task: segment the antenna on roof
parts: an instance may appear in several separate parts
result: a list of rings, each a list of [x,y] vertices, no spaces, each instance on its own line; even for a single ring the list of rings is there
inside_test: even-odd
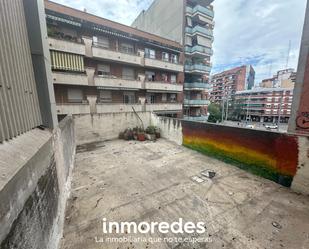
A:
[[[85,8],[82,10],[86,13],[87,13],[87,9]]]

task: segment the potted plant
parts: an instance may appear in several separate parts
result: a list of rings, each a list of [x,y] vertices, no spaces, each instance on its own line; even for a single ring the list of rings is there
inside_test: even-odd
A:
[[[155,134],[157,139],[161,137],[160,128],[156,127],[155,130]]]
[[[145,141],[146,139],[145,133],[143,129],[141,128],[138,129],[137,137],[138,141]]]
[[[156,130],[155,126],[148,126],[146,129],[146,135],[147,139],[152,141],[156,139],[155,128]]]

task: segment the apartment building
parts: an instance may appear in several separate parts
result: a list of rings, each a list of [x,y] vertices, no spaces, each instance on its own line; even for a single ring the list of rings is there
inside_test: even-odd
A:
[[[243,91],[236,92],[235,97],[235,101],[239,107],[243,110],[241,117],[243,120],[247,120],[259,122],[272,122],[277,123],[280,117],[280,122],[284,123],[288,123],[289,119],[291,115],[291,110],[293,98],[293,88],[262,88],[258,89]]]
[[[296,72],[293,70],[295,69],[286,69],[278,71],[272,78],[270,78],[262,80],[261,84],[259,85],[263,88],[271,88],[275,87],[286,88],[294,88],[294,85],[296,81]]]
[[[236,92],[239,91],[249,90],[253,88],[254,84],[255,76],[255,71],[251,65],[245,65],[237,67],[211,76],[211,82],[212,88],[211,97],[211,101],[218,104],[222,105],[222,102],[232,100]]]
[[[184,118],[192,120],[207,120],[207,107],[209,103],[210,90],[209,77],[212,65],[210,61],[213,54],[212,45],[213,41],[214,17],[214,10],[211,4],[214,0],[184,0],[186,1],[172,0],[168,1],[164,0],[155,0],[148,10],[141,12],[132,25],[133,27],[171,39],[181,43],[185,52],[185,73],[184,96]]]
[[[184,75],[182,45],[176,42],[102,18],[45,0],[45,7],[52,67],[53,73],[53,78],[58,118],[69,114],[105,113],[122,112],[142,111],[152,111],[163,115],[175,117],[182,115],[182,106]]]

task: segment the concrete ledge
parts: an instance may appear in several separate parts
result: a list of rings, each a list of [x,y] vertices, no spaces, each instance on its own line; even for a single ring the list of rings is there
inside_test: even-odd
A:
[[[1,184],[0,193],[0,211],[1,215],[0,220],[0,241],[2,241],[8,233],[14,221],[23,209],[26,201],[36,188],[38,181],[44,174],[47,168],[51,165],[51,161],[53,157],[52,141],[50,132],[37,129],[35,129],[16,138],[9,142],[0,145],[1,173],[2,178],[0,184]]]

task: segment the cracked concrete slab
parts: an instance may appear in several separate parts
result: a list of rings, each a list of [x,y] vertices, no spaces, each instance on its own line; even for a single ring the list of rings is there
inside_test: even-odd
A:
[[[250,174],[235,167],[162,139],[155,142],[141,142],[116,140],[106,141],[95,149],[83,149],[77,154],[73,175],[71,196],[67,206],[62,249],[131,248],[260,248],[274,249],[278,248],[301,249],[309,248],[309,197],[295,194],[290,190],[265,179]],[[207,232],[201,236],[209,238],[208,242],[198,243],[160,242],[152,244],[148,242],[130,243],[99,243],[95,242],[95,236],[106,238],[102,233],[102,218],[106,218],[111,221],[134,221],[138,222],[147,221],[159,221],[174,222],[183,217],[184,221],[198,222],[202,221],[207,224]],[[216,171],[216,176],[211,179],[205,177],[203,182],[194,182],[191,178],[195,176],[203,177],[200,173],[205,169]],[[153,234],[137,235],[144,238],[155,237],[161,238],[176,237],[172,234],[161,234],[157,232]],[[184,237],[194,237],[198,234],[188,234]],[[275,227],[274,222],[280,225]]]

